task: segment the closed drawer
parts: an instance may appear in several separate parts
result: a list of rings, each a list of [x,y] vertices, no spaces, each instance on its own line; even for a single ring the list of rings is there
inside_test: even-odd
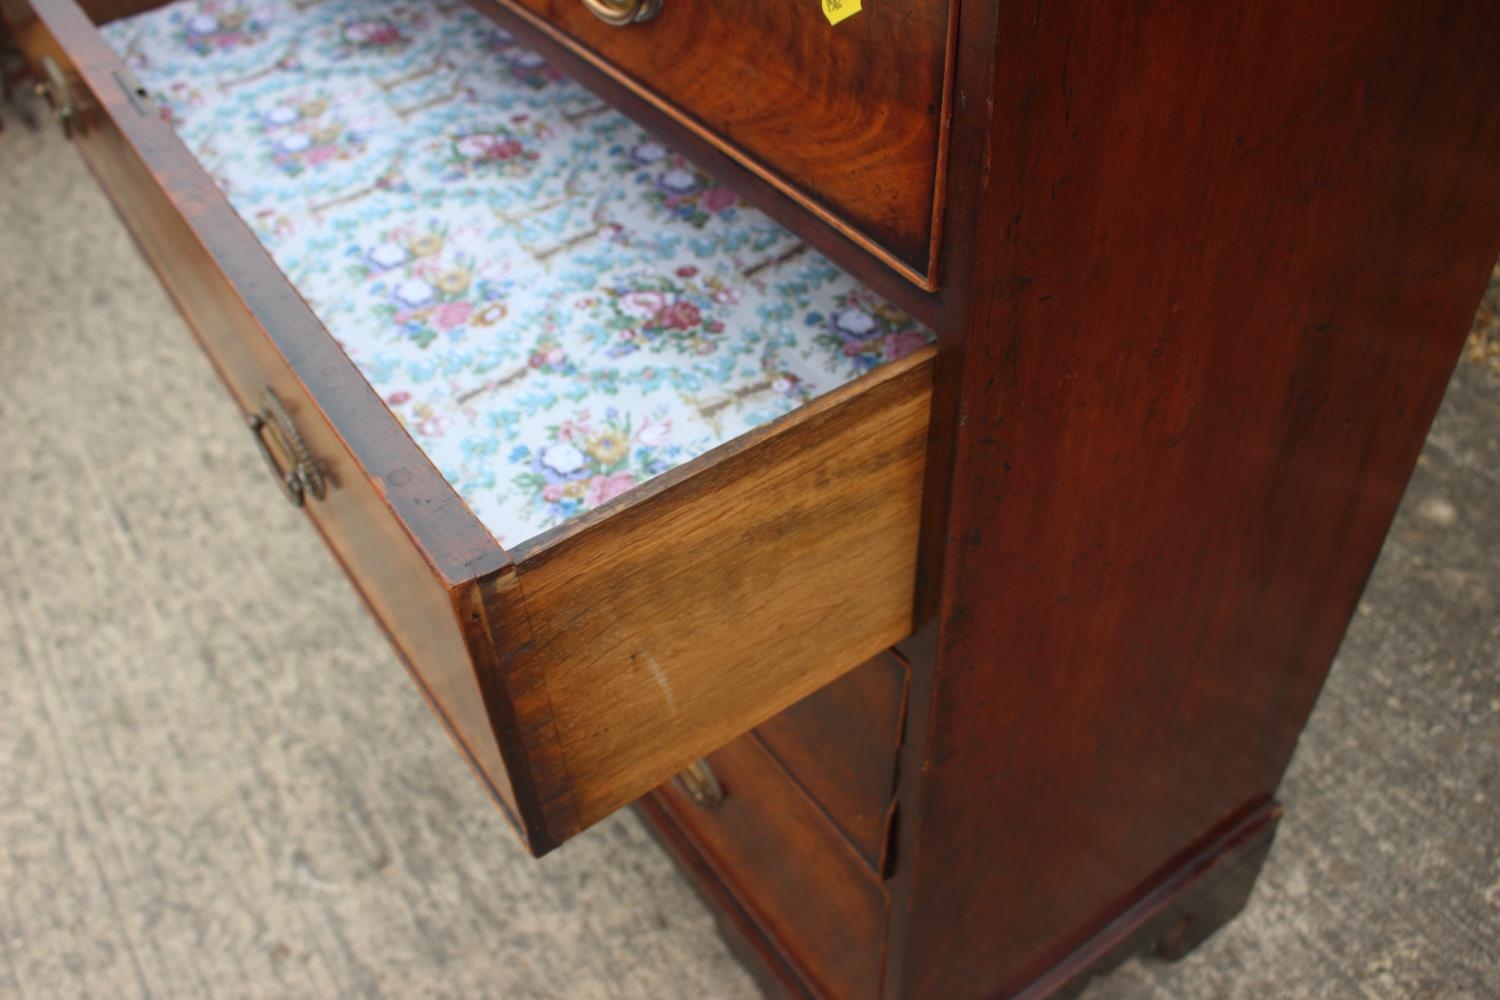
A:
[[[611,81],[647,101],[870,249],[923,288],[936,288],[935,242],[944,157],[948,46],[956,5],[948,0],[890,0],[864,3],[861,11],[831,26],[817,0],[759,0],[753,3],[664,0],[650,20],[614,27],[593,14],[585,0],[471,0],[479,9],[512,16],[589,61]],[[631,6],[638,0],[596,0],[602,4]]]
[[[930,348],[910,354],[616,496],[581,516],[505,549],[416,442],[422,428],[397,416],[252,234],[73,0],[0,0],[31,61],[56,66],[76,143],[247,416],[264,415],[259,431],[280,480],[298,470],[307,514],[387,631],[421,688],[533,852],[542,853],[663,782],[687,763],[753,728],[909,632],[930,384]]]
[[[661,788],[655,799],[719,880],[764,930],[815,995],[837,997],[877,996],[887,907],[879,884],[809,800],[789,779],[759,741],[744,737],[707,758],[722,789],[722,802],[712,809],[697,805],[675,783]]]
[[[876,873],[882,870],[895,791],[897,759],[904,717],[907,672],[904,663],[891,653],[883,653],[799,702],[758,727],[756,734],[789,774],[823,810]]]

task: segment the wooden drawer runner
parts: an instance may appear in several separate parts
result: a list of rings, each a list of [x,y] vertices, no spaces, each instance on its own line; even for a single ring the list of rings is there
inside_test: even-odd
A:
[[[878,881],[760,743],[749,736],[734,742],[708,757],[723,790],[723,802],[711,810],[695,805],[675,784],[662,787],[655,798],[722,882],[776,943],[816,995],[844,997],[876,996],[879,985],[887,901]]]
[[[325,498],[306,503],[308,515],[384,627],[424,692],[533,852],[542,853],[665,781],[684,765],[753,728],[904,636],[909,631],[931,376],[931,349],[903,358],[623,494],[575,520],[507,552],[495,542],[340,349],[153,107],[134,92],[130,76],[73,0],[0,0],[32,64],[49,57],[61,70],[75,106],[72,127],[77,144],[243,410],[261,411],[268,388],[281,402],[329,484]]]
[[[883,653],[775,716],[754,732],[794,779],[852,843],[873,871],[882,871],[895,788],[897,758],[904,716],[907,669],[894,654]]]
[[[948,52],[956,5],[945,0],[892,0],[868,3],[857,13],[831,26],[816,0],[760,0],[754,3],[666,0],[652,19],[623,26],[609,25],[591,13],[583,0],[471,0],[474,6],[511,25],[526,27],[586,60],[608,85],[626,88],[840,230],[923,288],[937,288],[935,250],[945,156]]]

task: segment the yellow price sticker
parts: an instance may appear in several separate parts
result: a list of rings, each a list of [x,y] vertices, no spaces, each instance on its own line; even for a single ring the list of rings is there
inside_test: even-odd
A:
[[[861,0],[820,0],[823,13],[831,25],[835,25],[861,11]]]

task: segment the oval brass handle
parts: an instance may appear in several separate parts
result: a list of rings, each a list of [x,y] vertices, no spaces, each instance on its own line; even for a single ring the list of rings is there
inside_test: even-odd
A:
[[[700,758],[674,777],[675,784],[695,805],[711,811],[721,805],[724,799],[724,793],[722,787],[708,762]]]
[[[262,410],[247,417],[247,423],[265,460],[293,506],[303,507],[307,494],[320,501],[326,494],[326,479],[311,455],[302,437],[284,407],[269,386],[262,386]],[[277,451],[282,456],[278,462]]]
[[[45,79],[36,83],[35,92],[47,101],[62,129],[64,136],[71,138],[77,117],[77,108],[65,75],[57,63],[49,56],[43,56],[41,63]]]
[[[665,0],[583,0],[584,4],[591,13],[608,24],[615,26],[621,26],[648,21],[659,13]]]

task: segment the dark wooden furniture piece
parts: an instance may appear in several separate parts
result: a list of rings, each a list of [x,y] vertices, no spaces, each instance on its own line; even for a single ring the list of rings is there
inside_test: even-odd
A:
[[[1143,948],[1180,956],[1241,907],[1276,829],[1278,785],[1391,520],[1500,245],[1500,7],[1477,0],[1442,5],[1041,4],[891,0],[831,26],[814,3],[665,1],[652,20],[607,26],[576,0],[472,0],[480,8],[937,330],[937,349],[884,369],[509,553],[500,549],[415,446],[261,250],[92,27],[155,0],[0,0],[5,15],[85,156],[246,413],[263,411],[269,385],[318,458],[328,489],[306,508],[437,711],[532,851],[541,853],[655,786],[639,806],[769,987],[795,994],[904,997],[1054,994]],[[658,608],[711,592],[711,613],[692,619],[643,611],[647,591]],[[684,708],[664,724],[648,653]],[[746,512],[745,530],[726,534],[709,512],[726,503]],[[596,0],[629,18],[638,0]],[[836,609],[844,627],[811,629]]]

